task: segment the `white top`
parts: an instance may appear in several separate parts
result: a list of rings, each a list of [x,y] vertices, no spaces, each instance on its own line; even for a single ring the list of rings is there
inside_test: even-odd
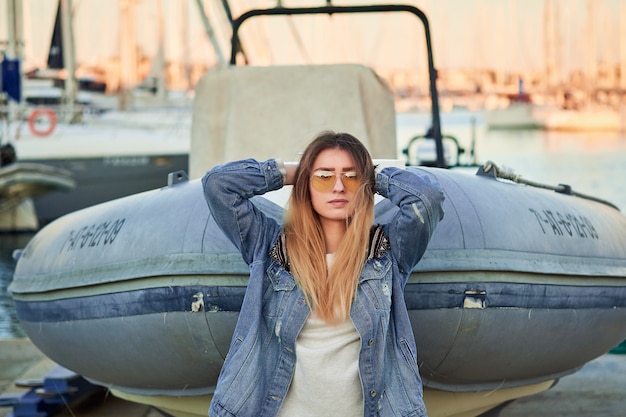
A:
[[[278,414],[279,417],[363,417],[363,397],[358,364],[360,345],[360,338],[350,318],[337,325],[331,325],[322,320],[313,311],[307,320],[296,342],[296,363],[294,375],[287,395]]]

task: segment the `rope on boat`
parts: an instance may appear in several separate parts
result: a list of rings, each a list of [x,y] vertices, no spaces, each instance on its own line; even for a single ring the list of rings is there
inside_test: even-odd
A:
[[[515,174],[512,170],[501,168],[492,161],[488,161],[483,165],[482,169],[484,173],[490,173],[491,170],[496,178],[508,180],[516,183],[554,191],[560,193],[574,196],[604,204],[614,208],[620,212],[619,208],[615,205],[606,200],[573,191],[570,185],[560,184],[558,186],[554,186],[523,179],[521,175]]]

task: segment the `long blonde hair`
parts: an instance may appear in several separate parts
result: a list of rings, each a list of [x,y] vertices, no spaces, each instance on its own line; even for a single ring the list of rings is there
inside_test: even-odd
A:
[[[351,134],[326,131],[318,135],[305,149],[295,174],[294,186],[290,198],[284,227],[287,251],[292,273],[305,294],[308,304],[324,320],[329,323],[340,322],[348,317],[368,248],[370,231],[374,217],[373,204],[374,178],[374,167],[370,154],[362,143]],[[309,184],[314,162],[320,152],[327,149],[340,149],[348,152],[352,157],[361,179],[361,184],[353,196],[354,214],[346,220],[347,228],[336,252],[331,266],[327,269],[325,241],[320,220],[312,205]]]

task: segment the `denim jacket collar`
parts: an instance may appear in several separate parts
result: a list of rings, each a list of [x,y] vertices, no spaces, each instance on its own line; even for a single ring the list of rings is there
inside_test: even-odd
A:
[[[371,229],[370,234],[370,238],[366,261],[382,257],[390,248],[388,237],[384,234],[382,225],[374,225]],[[286,240],[284,232],[282,230],[275,244],[273,245],[268,254],[273,260],[283,267],[286,271],[290,272],[290,265],[286,247]]]

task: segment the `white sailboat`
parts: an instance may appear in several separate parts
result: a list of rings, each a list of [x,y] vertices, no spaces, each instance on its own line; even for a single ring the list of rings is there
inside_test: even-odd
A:
[[[596,13],[593,1],[587,1],[584,53],[586,63],[584,68],[585,86],[574,94],[564,83],[557,64],[563,48],[559,47],[557,31],[555,25],[559,17],[558,4],[551,0],[545,0],[544,5],[544,46],[546,97],[557,97],[551,105],[537,105],[529,95],[528,100],[520,100],[522,93],[508,97],[512,99],[507,107],[487,110],[485,114],[486,122],[491,129],[521,129],[534,128],[564,131],[626,131],[626,110],[610,105],[597,103],[593,98],[597,84],[598,67],[596,53]],[[626,83],[626,77],[621,76],[622,83]],[[621,32],[625,31],[622,24]]]
[[[165,102],[159,95],[136,89],[137,83],[130,75],[124,76],[120,98],[96,93],[89,95],[79,92],[74,69],[71,0],[59,0],[59,20],[62,43],[61,56],[68,76],[61,80],[63,88],[51,86],[46,91],[47,99],[58,104],[32,107],[24,104],[20,107],[22,116],[17,116],[10,122],[3,141],[12,144],[20,161],[43,164],[69,171],[75,179],[77,185],[72,191],[54,192],[35,198],[34,203],[40,223],[45,224],[67,213],[102,202],[166,185],[168,173],[181,169],[187,169],[191,126],[191,99],[184,94],[169,97]],[[122,57],[123,74],[134,74],[133,55],[135,28],[131,24],[121,40],[124,46]],[[121,21],[132,21],[134,2],[123,2],[126,6],[121,9]],[[125,110],[118,110],[118,104]],[[18,12],[16,20],[21,20]]]
[[[15,147],[4,140],[11,128],[11,117],[19,110],[19,105],[10,100],[14,99],[18,101],[22,98],[19,83],[21,75],[19,57],[22,46],[19,41],[21,37],[21,27],[19,17],[21,13],[21,3],[14,0],[8,0],[8,38],[7,49],[3,57],[3,81],[9,81],[11,85],[3,85],[2,91],[6,93],[8,103],[0,112],[0,233],[35,232],[40,226],[33,199],[46,194],[59,191],[66,192],[72,190],[75,184],[72,174],[68,171],[40,163],[30,163],[16,160]]]
[[[597,4],[591,0],[587,0],[586,8],[585,41],[584,46],[585,66],[584,70],[585,76],[584,94],[585,98],[571,108],[565,106],[547,113],[544,120],[544,128],[550,130],[585,131],[614,131],[626,130],[626,114],[621,114],[618,108],[598,103],[593,99],[598,82],[597,46],[598,16]],[[622,74],[622,81],[626,77]]]

